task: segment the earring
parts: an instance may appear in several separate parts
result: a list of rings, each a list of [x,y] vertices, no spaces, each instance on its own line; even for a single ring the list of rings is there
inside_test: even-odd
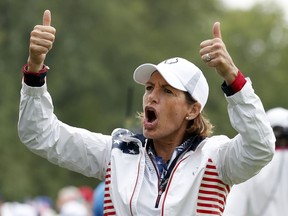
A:
[[[186,120],[191,120],[193,118],[189,116],[188,117],[187,115]]]

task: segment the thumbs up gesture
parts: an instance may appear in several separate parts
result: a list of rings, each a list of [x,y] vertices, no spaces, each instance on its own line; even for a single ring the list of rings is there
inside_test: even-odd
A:
[[[30,40],[29,52],[28,63],[28,70],[31,72],[37,72],[42,69],[44,62],[45,59],[47,54],[52,47],[55,39],[56,30],[55,28],[51,26],[51,12],[48,10],[46,10],[43,15],[43,24],[41,25],[36,25],[31,33]]]
[[[201,58],[208,66],[213,67],[214,67],[220,76],[222,76],[228,85],[232,83],[236,77],[238,72],[238,69],[233,62],[232,58],[228,52],[224,43],[222,40],[221,31],[219,22],[215,22],[213,26],[213,37],[214,38],[203,41],[200,45],[200,54]]]

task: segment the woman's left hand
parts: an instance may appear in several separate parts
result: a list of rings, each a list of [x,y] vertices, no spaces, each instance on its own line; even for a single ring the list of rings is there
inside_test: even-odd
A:
[[[214,67],[219,75],[222,76],[228,85],[232,83],[235,79],[237,75],[238,71],[238,69],[233,62],[232,58],[228,52],[224,43],[222,40],[220,27],[220,23],[219,22],[215,22],[213,26],[213,39],[209,39],[204,41],[200,44],[200,54],[201,58],[208,66],[213,67]]]

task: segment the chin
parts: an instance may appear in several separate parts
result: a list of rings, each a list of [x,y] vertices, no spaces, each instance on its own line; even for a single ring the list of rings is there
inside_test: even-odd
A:
[[[155,137],[155,133],[152,131],[151,130],[143,129],[143,133],[144,137],[150,139],[154,139]]]

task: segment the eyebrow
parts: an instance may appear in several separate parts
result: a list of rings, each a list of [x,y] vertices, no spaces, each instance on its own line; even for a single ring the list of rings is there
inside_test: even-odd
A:
[[[144,84],[146,85],[150,84],[151,85],[156,85],[150,81],[148,81]]]
[[[167,88],[171,90],[175,89],[175,88],[168,84],[163,84],[165,85],[161,85],[161,88]]]
[[[163,88],[167,87],[174,88],[172,86],[167,83],[168,84],[160,84],[160,87]],[[154,87],[155,83],[154,82],[148,81],[147,81],[145,85],[153,85]]]

